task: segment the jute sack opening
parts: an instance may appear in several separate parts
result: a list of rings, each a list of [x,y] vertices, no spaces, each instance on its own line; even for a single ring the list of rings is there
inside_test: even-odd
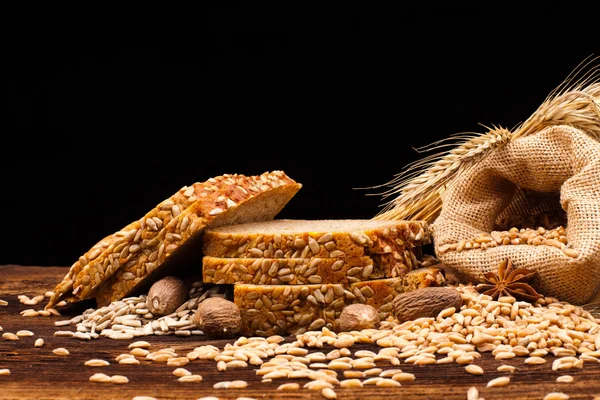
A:
[[[457,177],[443,197],[440,215],[431,226],[437,257],[443,262],[478,281],[482,274],[496,269],[501,260],[510,258],[517,267],[538,271],[536,285],[543,294],[576,304],[584,304],[590,300],[600,285],[600,143],[581,130],[568,126],[551,126],[534,134],[511,141],[497,149],[480,162]],[[502,217],[517,220],[541,212],[559,211],[559,206],[566,212],[568,248],[574,249],[577,257],[568,256],[559,248],[548,245],[502,245],[485,249],[453,250],[447,246],[465,240],[470,240],[496,229]],[[555,208],[549,200],[557,192]],[[550,196],[537,196],[536,193],[550,194]],[[536,203],[537,197],[547,201]]]
[[[566,87],[567,83],[574,81],[574,75],[560,87],[526,120],[512,131],[496,127],[483,134],[461,134],[447,139],[461,142],[449,151],[428,156],[408,166],[384,185],[392,188],[383,193],[384,198],[395,195],[373,219],[414,219],[430,222],[436,256],[444,263],[456,269],[474,283],[481,282],[483,274],[495,270],[504,259],[510,258],[516,267],[538,271],[534,285],[542,294],[575,304],[587,305],[600,299],[600,67],[594,67],[579,83]],[[548,245],[517,244],[465,249],[460,246],[461,241],[471,241],[481,235],[491,236],[491,231],[509,229],[500,227],[508,221],[523,221],[542,214],[548,216],[566,216],[567,255],[563,249]],[[431,145],[430,150],[449,146],[444,140]]]

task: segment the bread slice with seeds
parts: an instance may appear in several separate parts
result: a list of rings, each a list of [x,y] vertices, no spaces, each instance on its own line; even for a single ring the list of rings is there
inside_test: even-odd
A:
[[[423,221],[347,219],[303,220],[281,219],[251,223],[239,224],[206,230],[203,243],[203,251],[205,255],[218,257],[239,258],[297,258],[320,257],[328,258],[349,257],[360,257],[366,255],[388,253],[405,248],[421,246],[430,242],[427,223]]]
[[[301,185],[280,171],[275,171],[257,176],[237,176],[234,184],[224,187],[197,200],[189,207],[165,226],[156,237],[145,243],[137,256],[129,261],[101,283],[92,293],[100,306],[122,298],[128,295],[141,292],[162,276],[175,273],[178,269],[201,264],[202,233],[208,228],[258,221],[270,220],[276,216],[299,190]]]
[[[401,277],[411,270],[418,268],[418,261],[421,251],[421,247],[408,247],[400,251],[382,254],[373,254],[369,256],[329,258],[314,257],[304,258],[232,258],[204,256],[202,260],[202,276],[204,283],[225,284],[247,283],[272,285],[285,284],[352,283],[367,280],[397,277]]]
[[[395,296],[406,291],[424,287],[445,286],[443,271],[435,266],[413,270],[403,277],[372,280],[346,284],[272,285],[238,284],[234,285],[234,301],[240,309],[242,318],[241,334],[248,336],[295,335],[311,330],[316,330],[326,327],[331,330],[337,330],[337,320],[345,306],[356,303],[372,305],[379,313],[380,321],[393,317],[392,301]]]
[[[164,241],[177,233],[168,228],[178,226],[172,222],[178,220],[179,228],[187,219],[179,218],[193,210],[200,217],[206,214],[208,219],[214,219],[211,214],[219,210],[227,210],[238,206],[228,195],[236,193],[235,198],[240,202],[271,192],[275,200],[264,203],[263,217],[254,204],[244,208],[249,213],[239,218],[243,222],[273,218],[302,186],[288,176],[282,171],[273,171],[254,176],[247,176],[240,174],[226,174],[184,187],[168,199],[159,204],[142,218],[133,222],[114,234],[103,239],[91,249],[72,266],[63,280],[56,286],[54,295],[46,307],[52,307],[59,301],[65,298],[71,301],[83,300],[95,296],[100,285],[108,280],[119,270],[119,279],[129,279],[132,272],[137,278],[147,273],[137,265],[156,264],[164,260]],[[123,272],[131,273],[123,276]],[[126,271],[120,271],[126,266]]]

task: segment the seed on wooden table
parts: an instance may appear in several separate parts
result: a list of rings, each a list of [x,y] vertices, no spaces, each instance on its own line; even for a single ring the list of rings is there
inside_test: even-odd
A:
[[[517,368],[511,365],[509,365],[505,364],[498,367],[497,366],[497,371],[500,372],[509,372],[511,373],[515,371],[516,369]]]
[[[69,331],[55,331],[54,334],[55,337],[73,337],[74,333],[75,332]]]
[[[0,376],[5,376],[10,375],[10,370],[8,369],[0,369]]]
[[[91,382],[98,383],[107,383],[111,381],[111,377],[105,374],[101,373],[97,373],[93,375],[89,378],[90,383]]]
[[[110,382],[114,384],[125,384],[129,382],[128,378],[122,375],[114,375],[110,377]]]
[[[298,383],[285,383],[287,384],[282,384],[277,387],[277,390],[280,391],[292,391],[299,390],[300,386]]]
[[[546,394],[543,399],[544,400],[566,400],[570,398],[570,396],[564,393],[560,392],[552,392],[547,394]]]
[[[84,364],[85,366],[96,367],[107,366],[111,364],[108,361],[100,359],[89,359],[91,360],[87,360]]]
[[[510,382],[510,377],[499,377],[489,381],[486,386],[487,387],[500,387],[508,385]]]
[[[360,371],[351,370],[342,371],[345,378],[350,378],[348,379],[357,378],[363,378],[366,376],[365,373],[366,372]]]
[[[0,299],[0,306],[7,306],[8,304],[9,303],[5,300]]]
[[[536,365],[543,364],[547,362],[545,358],[535,356],[533,357],[529,357],[524,360],[524,363],[530,365]]]
[[[376,386],[381,387],[397,387],[401,386],[401,383],[392,379],[388,378],[381,378],[377,383],[376,381]]]
[[[132,356],[133,357],[127,357],[123,358],[118,361],[120,365],[140,365],[140,361],[136,358]]]
[[[137,341],[130,344],[129,344],[128,348],[131,349],[138,348],[147,349],[150,347],[150,343],[149,343],[146,341]]]
[[[470,364],[465,367],[465,369],[468,373],[476,375],[481,375],[484,373],[483,369],[479,366],[474,364]]]
[[[35,347],[42,347],[44,344],[44,340],[42,338],[38,338],[38,340],[37,338],[34,344]]]
[[[391,379],[398,382],[407,382],[414,381],[415,379],[415,375],[410,373],[399,372],[391,376]]]
[[[192,373],[186,369],[184,368],[177,368],[173,371],[173,375],[174,375],[178,377],[187,376],[192,375]]]
[[[60,347],[53,350],[53,353],[56,355],[63,356],[67,356],[71,353],[65,348]]]
[[[29,337],[34,335],[35,334],[31,331],[27,330],[19,330],[16,334],[17,336],[22,337]]]
[[[478,389],[474,387],[470,387],[467,392],[467,400],[478,400],[479,398],[479,393]]]
[[[337,396],[335,392],[332,388],[323,388],[321,392],[321,395],[326,399],[337,399]]]
[[[24,317],[36,317],[40,314],[37,311],[33,310],[26,310],[20,313]]]
[[[144,357],[148,355],[149,353],[149,351],[145,349],[141,348],[133,348],[130,352],[130,354],[136,357]]]
[[[214,384],[213,387],[215,389],[225,389],[229,388],[230,381],[222,381]]]
[[[179,377],[178,380],[178,381],[183,382],[201,382],[203,379],[201,375],[193,374],[192,375],[188,375]]]
[[[189,363],[189,359],[186,357],[173,357],[167,360],[167,365],[170,366],[175,366],[177,367],[185,365]]]
[[[229,381],[228,389],[240,389],[245,388],[249,385],[248,384],[246,381],[240,380],[235,380],[230,382]]]
[[[18,336],[14,334],[9,332],[4,332],[2,336],[5,340],[14,341],[19,340],[19,338]]]
[[[556,382],[561,383],[569,383],[573,382],[574,379],[573,376],[567,375],[563,375],[556,378]]]
[[[333,384],[331,384],[331,383],[321,379],[317,379],[309,382],[304,385],[303,387],[309,390],[317,390],[319,391],[325,388],[333,388]]]

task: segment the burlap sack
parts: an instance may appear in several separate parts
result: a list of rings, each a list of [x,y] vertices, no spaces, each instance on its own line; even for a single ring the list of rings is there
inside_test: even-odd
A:
[[[482,160],[456,177],[443,195],[440,214],[431,225],[436,255],[442,261],[477,282],[481,280],[482,274],[496,269],[501,260],[510,258],[516,268],[525,268],[537,271],[536,288],[545,295],[575,304],[584,304],[592,299],[600,288],[600,142],[597,136],[568,125],[546,127],[535,133],[512,140],[491,152]],[[560,249],[546,245],[505,245],[480,249],[439,251],[462,240],[469,240],[498,228],[499,223],[515,215],[518,219],[541,212],[555,212],[561,210],[566,211],[568,247],[576,250],[580,255],[575,258],[568,256]]]

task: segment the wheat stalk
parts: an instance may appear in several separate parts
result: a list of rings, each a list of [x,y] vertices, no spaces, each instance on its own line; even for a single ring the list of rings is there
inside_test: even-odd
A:
[[[476,165],[494,150],[512,140],[535,133],[545,127],[553,125],[569,125],[580,128],[600,141],[600,67],[596,66],[586,70],[594,62],[600,59],[597,57],[581,64],[550,94],[536,111],[524,122],[511,131],[500,127],[491,128],[485,133],[459,133],[420,149],[424,151],[438,150],[448,147],[454,147],[448,151],[439,152],[407,165],[405,169],[384,185],[373,186],[369,189],[385,187],[391,188],[379,194],[384,199],[383,208],[373,219],[386,220],[422,220],[433,222],[441,211],[443,195],[454,182],[454,178]]]

